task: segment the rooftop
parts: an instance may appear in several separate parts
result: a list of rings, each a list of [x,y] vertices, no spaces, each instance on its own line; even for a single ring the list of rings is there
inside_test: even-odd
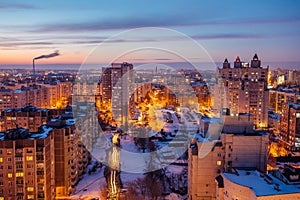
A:
[[[27,140],[42,139],[46,138],[50,133],[53,129],[44,125],[42,125],[39,129],[39,131],[37,132],[29,132],[28,129],[21,128],[8,130],[5,132],[0,132],[0,140]]]
[[[267,196],[285,194],[295,193],[299,193],[300,195],[300,185],[288,185],[271,175],[263,175],[259,172],[256,170],[242,170],[236,169],[237,173],[222,173],[222,176],[230,181],[239,185],[244,186],[249,188],[254,192],[256,196]]]
[[[4,112],[46,112],[49,110],[45,108],[38,108],[34,106],[25,106],[21,108],[16,108],[4,110]]]
[[[261,133],[254,130],[253,127],[246,126],[242,125],[229,125],[225,124],[223,127],[222,132],[222,134],[228,133],[228,134],[245,135],[262,135]]]

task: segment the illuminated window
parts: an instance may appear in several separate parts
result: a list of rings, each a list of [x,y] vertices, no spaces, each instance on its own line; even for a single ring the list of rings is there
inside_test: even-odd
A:
[[[32,161],[33,160],[33,156],[26,156],[26,160],[28,161]]]
[[[0,162],[3,162],[3,158],[1,156],[0,158]]]
[[[23,177],[23,172],[17,172],[16,175],[16,177]]]
[[[0,200],[4,200],[4,197],[0,197]]]
[[[219,166],[223,163],[221,161],[217,161],[217,165]]]
[[[300,118],[300,113],[296,113],[296,118]]]
[[[8,178],[12,178],[12,173],[8,173]]]
[[[34,195],[27,195],[27,199],[34,199]]]
[[[27,187],[27,191],[34,191],[34,188],[32,187]]]

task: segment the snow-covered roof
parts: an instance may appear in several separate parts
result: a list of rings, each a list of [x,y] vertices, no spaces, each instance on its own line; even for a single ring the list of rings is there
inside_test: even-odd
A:
[[[10,138],[10,140],[29,140],[42,139],[47,138],[53,129],[54,128],[48,127],[45,125],[41,125],[40,128],[39,132],[33,132],[29,133],[23,137],[20,137]],[[0,132],[0,140],[6,140],[5,135],[8,133]],[[12,129],[8,131],[21,131],[25,130],[29,131],[26,129],[21,128],[17,129]]]
[[[14,93],[19,93],[24,92],[24,91],[20,89],[13,90]]]
[[[294,193],[299,193],[300,196],[300,189],[299,185],[288,185],[283,182],[280,180],[269,174],[268,177],[270,181],[270,177],[273,183],[269,183],[265,180],[265,176],[261,176],[260,174],[261,173],[256,170],[241,170],[237,169],[237,174],[233,173],[222,173],[222,176],[228,180],[239,185],[244,186],[249,188],[254,192],[256,196],[267,196],[278,195]],[[275,185],[279,186],[279,190],[275,190]]]
[[[66,125],[74,125],[76,123],[76,119],[67,119],[66,121]]]
[[[46,125],[44,125],[40,127],[41,129],[41,131],[36,133],[32,133],[30,138],[28,139],[43,139],[48,137],[50,133],[53,129],[53,128],[45,126]]]

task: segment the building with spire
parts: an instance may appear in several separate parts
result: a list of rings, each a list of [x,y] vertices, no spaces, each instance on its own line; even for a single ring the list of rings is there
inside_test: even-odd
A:
[[[227,58],[225,58],[225,60],[223,64],[223,68],[230,68],[230,63],[229,63]]]
[[[266,68],[261,67],[261,62],[256,53],[251,61],[251,65],[249,67],[249,63],[241,61],[239,55],[234,62],[234,67],[231,69],[230,64],[226,58],[223,64],[223,68],[219,68],[218,70],[224,86],[224,107],[229,108],[231,116],[236,116],[242,113],[248,113],[254,116],[254,123],[257,128],[263,128],[268,126],[268,92],[267,87],[268,71],[268,67]]]
[[[242,67],[242,63],[239,56],[237,56],[235,61],[234,62],[234,68],[241,68]],[[226,60],[225,59],[225,61],[226,61]]]

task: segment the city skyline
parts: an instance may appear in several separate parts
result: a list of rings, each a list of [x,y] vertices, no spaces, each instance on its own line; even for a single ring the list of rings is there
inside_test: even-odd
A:
[[[0,200],[21,199],[53,200],[57,199],[124,200],[150,199],[183,200],[203,199],[208,200],[280,200],[284,199],[295,200],[300,198],[300,59],[298,55],[300,48],[300,1],[291,0],[239,1],[234,0],[216,1],[181,1],[177,0],[155,1],[63,1],[5,0],[0,2],[0,81]]]
[[[298,53],[300,40],[300,16],[297,10],[300,2],[290,1],[265,1],[237,2],[233,1],[219,2],[217,6],[212,3],[193,1],[189,3],[176,1],[167,1],[162,4],[155,2],[150,3],[129,1],[128,4],[123,4],[108,2],[99,2],[93,1],[88,4],[77,1],[73,3],[65,2],[43,2],[28,1],[24,3],[20,0],[0,3],[1,16],[4,20],[0,24],[2,37],[0,41],[2,59],[0,65],[11,64],[17,64],[30,65],[33,57],[59,50],[62,55],[55,58],[39,61],[39,64],[61,63],[65,64],[74,63],[79,64],[83,62],[89,54],[98,44],[115,35],[130,29],[150,27],[168,28],[186,35],[198,42],[206,50],[214,62],[223,62],[226,56],[231,63],[238,54],[242,60],[249,61],[254,53],[258,54],[264,62],[294,62],[296,66],[290,66],[296,69],[299,65]],[[116,47],[120,45],[131,47],[134,43],[141,43],[147,46],[164,41],[170,42],[170,46],[184,43],[184,41],[179,41],[171,35],[157,36],[157,41],[153,41],[145,36],[140,35],[134,40],[112,40],[108,45]],[[178,62],[177,58],[163,57],[158,54],[148,54],[144,53],[135,58],[129,58],[125,61],[136,63],[141,61],[167,63]],[[200,56],[196,57],[191,53],[191,61],[196,62],[207,62],[211,61]],[[108,62],[107,57],[115,52],[111,51],[100,57],[103,63]]]

